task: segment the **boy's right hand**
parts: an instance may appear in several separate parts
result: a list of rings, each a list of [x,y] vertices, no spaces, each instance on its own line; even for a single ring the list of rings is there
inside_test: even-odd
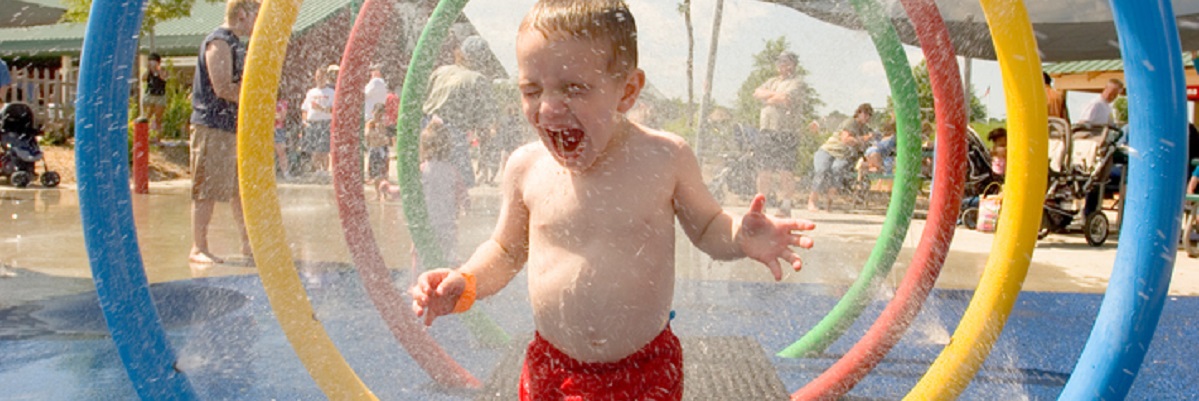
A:
[[[428,327],[436,317],[451,314],[466,286],[466,281],[463,275],[451,269],[434,269],[420,275],[416,283],[410,290],[410,294],[413,298],[412,308],[417,317],[424,317],[424,322]]]

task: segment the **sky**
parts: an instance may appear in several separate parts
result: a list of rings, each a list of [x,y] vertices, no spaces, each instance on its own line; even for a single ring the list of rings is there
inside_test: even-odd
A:
[[[799,56],[801,65],[809,71],[806,81],[819,95],[826,105],[817,111],[823,115],[836,110],[850,115],[859,103],[868,102],[876,106],[884,106],[890,91],[882,64],[868,35],[863,31],[854,31],[817,20],[790,8],[753,0],[725,0],[713,84],[713,96],[720,105],[734,104],[737,90],[753,68],[752,56],[765,48],[765,41],[783,36]],[[648,82],[668,97],[685,99],[687,94],[686,75],[686,30],[682,16],[677,10],[680,0],[629,0],[628,4],[638,24],[639,36],[640,68],[646,71]],[[535,0],[469,1],[464,11],[511,75],[515,76],[515,36],[520,20]],[[716,0],[692,0],[692,15],[695,38],[695,79],[696,101],[700,97],[706,72]],[[1006,117],[1002,83],[998,63],[987,60],[972,60],[972,80],[976,93],[987,108],[989,117],[1002,119]],[[1081,110],[1095,95],[1073,92],[1069,99],[1070,110]],[[914,65],[923,59],[922,51],[915,47],[906,47],[910,63]]]

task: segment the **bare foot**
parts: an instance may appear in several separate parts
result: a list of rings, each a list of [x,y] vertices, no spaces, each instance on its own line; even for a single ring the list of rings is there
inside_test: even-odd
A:
[[[389,181],[381,180],[380,181],[376,188],[378,196],[380,201],[391,201],[399,198],[399,187],[390,183]]]
[[[807,206],[807,210],[811,212],[818,212],[822,210],[816,205],[817,204],[812,203],[808,203]]]
[[[224,260],[215,256],[210,253],[201,251],[193,251],[189,257],[189,263],[196,264],[200,264],[207,265],[224,263]]]

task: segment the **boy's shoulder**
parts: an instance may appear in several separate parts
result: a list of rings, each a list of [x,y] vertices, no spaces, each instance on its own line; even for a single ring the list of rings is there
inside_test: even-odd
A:
[[[511,167],[518,169],[522,169],[535,163],[543,158],[552,157],[540,141],[534,141],[525,144],[519,147],[510,154],[505,170]]]
[[[665,148],[682,150],[690,148],[686,140],[679,135],[672,132],[663,130],[650,128],[640,124],[632,123],[633,135],[630,136],[635,145],[655,145],[659,148],[665,147]]]

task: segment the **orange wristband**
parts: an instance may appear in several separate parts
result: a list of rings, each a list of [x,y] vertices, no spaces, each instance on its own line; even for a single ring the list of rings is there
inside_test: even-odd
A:
[[[452,312],[453,313],[461,313],[467,311],[472,307],[477,295],[477,281],[475,276],[470,273],[459,271],[460,274],[464,277],[466,284],[464,289]]]

